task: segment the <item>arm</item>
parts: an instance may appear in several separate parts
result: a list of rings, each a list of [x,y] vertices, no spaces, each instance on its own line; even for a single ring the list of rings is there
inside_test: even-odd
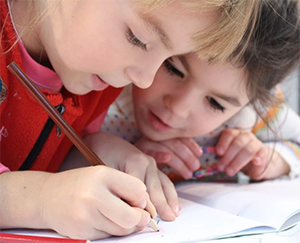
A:
[[[268,119],[269,127],[261,120],[255,125],[251,133],[242,132],[241,130],[234,129],[222,131],[217,147],[217,152],[222,157],[219,162],[219,169],[226,172],[228,175],[232,175],[241,169],[253,179],[257,180],[264,179],[270,179],[285,175],[290,175],[290,177],[294,177],[300,174],[300,159],[299,155],[300,133],[300,127],[299,129],[300,120],[299,116],[284,103],[279,106],[275,106],[270,108],[265,118]]]
[[[257,123],[257,124],[253,129],[254,134],[269,148],[275,150],[289,166],[290,170],[288,174],[290,178],[293,178],[300,175],[300,119],[299,115],[294,112],[286,103],[284,103],[278,107],[274,107],[270,109],[268,114],[269,124],[272,130],[270,131],[266,125],[266,124],[261,121]]]
[[[34,171],[29,171],[5,172],[0,175],[0,191],[1,195],[0,210],[0,228],[24,228],[53,229],[62,235],[77,238],[97,239],[107,237],[111,235],[125,235],[139,230],[146,225],[151,216],[144,209],[146,206],[151,209],[151,205],[145,186],[137,179],[124,173],[117,171],[105,166],[95,166],[58,173],[50,173]],[[131,190],[133,186],[135,190]]]
[[[167,177],[167,176],[157,169],[155,161],[152,157],[146,155],[139,150],[133,145],[118,137],[108,133],[97,133],[86,136],[85,140],[99,157],[106,163],[106,165],[136,177],[146,184],[149,195],[161,218],[165,220],[174,220],[178,215],[180,207],[178,203],[177,193],[173,184]],[[87,165],[85,158],[77,150],[73,150],[68,157],[65,163],[72,163],[75,161],[76,167],[79,162]]]
[[[241,170],[253,180],[269,179],[273,179],[286,174],[289,172],[289,166],[276,151],[267,147],[251,132],[245,132],[239,129],[227,129],[222,132],[216,147],[216,151],[220,158],[218,164],[218,169],[223,172],[224,171],[228,176],[232,176]]]

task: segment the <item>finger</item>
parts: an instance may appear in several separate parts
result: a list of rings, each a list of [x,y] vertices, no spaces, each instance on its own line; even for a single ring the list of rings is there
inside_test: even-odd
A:
[[[146,191],[146,187],[144,183],[139,179],[122,172],[107,168],[111,170],[111,173],[105,173],[106,179],[101,181],[106,181],[106,183],[108,190],[104,192],[103,197],[108,200],[101,200],[101,212],[108,218],[112,221],[124,228],[136,225],[139,220],[140,216],[136,214],[136,210],[133,210],[133,207],[138,207],[144,209],[149,202],[148,195]],[[113,208],[116,210],[111,210]]]
[[[144,182],[143,185],[149,187],[149,184],[147,184],[147,177],[151,177],[154,183],[158,181],[159,183],[159,178],[157,173],[158,171],[155,160],[151,157],[150,156],[146,156],[143,154],[141,158],[137,159],[136,163],[130,163],[127,167],[125,171],[125,172],[130,174]],[[154,206],[150,200],[149,197],[148,193],[146,193],[145,198],[146,199],[144,208],[150,213],[153,218],[157,217],[156,216],[156,211]],[[136,188],[131,186],[131,192],[135,194],[135,190],[132,190],[132,188]],[[147,189],[146,190],[150,189],[145,187]]]
[[[145,178],[145,176],[149,163],[149,161],[153,161],[154,159],[150,156],[148,156],[142,153],[138,153],[134,156],[131,156],[130,160],[130,164],[129,162],[126,163],[126,167],[121,171],[123,171],[127,174],[139,179],[140,181],[144,182]]]
[[[128,229],[130,229],[136,226],[140,223],[142,217],[146,217],[149,223],[150,218],[150,214],[144,210],[145,209],[139,208],[142,210],[137,210],[136,211],[137,207],[132,206],[128,203],[126,201],[122,200],[117,196],[110,194],[110,196],[107,192],[107,194],[103,194],[103,197],[107,199],[104,203],[102,199],[100,204],[99,205],[98,210],[107,218],[113,222],[121,228]],[[141,212],[143,212],[143,215],[141,215]]]
[[[145,227],[149,221],[149,214],[143,210],[139,208],[132,208],[138,212],[136,213],[141,215],[140,219],[136,225],[132,227],[127,226],[129,227],[124,228],[116,224],[112,221],[101,214],[98,215],[97,220],[94,221],[94,231],[91,231],[91,235],[88,239],[97,239],[107,237],[111,235],[118,236],[122,236],[134,233],[135,232],[139,231]]]
[[[159,163],[164,163],[164,164],[168,163],[171,159],[171,154],[168,152],[158,152],[152,151],[156,154],[152,154],[154,155],[152,156],[158,164]]]
[[[216,152],[219,156],[223,156],[225,154],[233,140],[241,133],[241,131],[237,129],[225,129],[221,134],[218,142],[216,146]]]
[[[178,200],[178,195],[174,185],[171,181],[164,173],[160,172],[159,175],[162,185],[165,196],[168,204],[171,208],[175,216],[179,216],[179,213],[181,209],[181,207]],[[163,210],[158,209],[159,211],[159,212]],[[163,213],[165,211],[164,209]]]
[[[192,152],[180,139],[175,139],[177,140],[167,141],[163,142],[166,147],[173,151],[173,152],[178,158],[180,160],[185,164],[188,169],[192,171],[196,171],[200,167],[200,163],[198,159],[198,155],[197,158]]]
[[[193,175],[193,171],[190,170],[190,168],[188,168],[184,162],[175,155],[173,155],[169,163],[167,164],[175,171],[186,180],[190,179]]]
[[[250,140],[249,143],[244,145],[244,146],[237,154],[233,159],[227,166],[225,170],[225,173],[230,176],[232,176],[236,174],[239,171],[247,164],[251,162],[257,155],[259,151],[261,148],[261,144],[256,141],[258,140]]]
[[[200,157],[203,153],[203,152],[201,148],[195,140],[191,138],[180,138],[181,142],[186,145],[187,149],[188,147],[191,152],[192,152],[195,157]]]
[[[150,218],[149,213],[142,209],[133,207],[132,210],[137,212],[134,213],[138,216],[136,221],[133,225],[130,221],[133,217],[125,218],[125,225],[127,221],[128,223],[127,227],[122,227],[112,220],[105,216],[102,212],[108,212],[101,201],[110,201],[111,203],[111,198],[106,196],[105,194],[100,194],[105,198],[98,201],[91,202],[93,203],[87,207],[77,207],[77,210],[74,216],[75,220],[67,232],[61,234],[67,236],[74,238],[97,239],[101,238],[105,238],[111,235],[127,235],[139,230],[144,227],[148,224]],[[110,211],[120,210],[119,209],[115,209],[113,204],[111,204]],[[119,217],[121,218],[124,216],[120,213]],[[121,201],[120,199],[117,200]]]
[[[157,213],[156,209],[154,205],[151,201],[148,193],[147,195],[147,204],[145,208],[145,210],[149,213],[151,218],[153,219],[157,217]]]
[[[265,175],[267,171],[268,167],[268,149],[265,147],[259,151],[252,161],[252,163],[248,165],[248,170],[246,173],[251,179],[256,180],[262,180]]]
[[[227,166],[231,163],[238,154],[249,142],[250,138],[246,133],[244,134],[241,133],[241,134],[233,139],[225,154],[221,157],[218,163],[218,168],[220,171],[224,171]]]
[[[258,151],[258,152],[252,162],[254,166],[263,166],[267,167],[268,163],[268,148],[264,146]]]
[[[165,180],[161,182],[160,178],[163,178],[162,175],[158,176],[158,172],[159,174],[161,172],[156,169],[155,171],[153,168],[149,167],[148,170],[145,181],[146,181],[147,188],[152,202],[155,206],[158,212],[163,220],[174,220],[176,217],[168,204],[165,193],[163,187],[162,182],[164,183],[164,187],[168,186],[167,190],[171,190],[169,188],[171,184],[167,185]]]

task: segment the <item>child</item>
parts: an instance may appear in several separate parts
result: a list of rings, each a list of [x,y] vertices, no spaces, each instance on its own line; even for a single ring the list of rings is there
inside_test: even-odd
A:
[[[67,0],[55,1],[35,0],[31,1],[11,0],[0,0],[1,16],[0,82],[1,92],[1,128],[0,190],[1,194],[0,213],[0,228],[33,228],[52,229],[65,236],[80,238],[96,239],[116,235],[126,235],[141,229],[149,222],[150,216],[155,217],[156,213],[154,206],[164,219],[174,220],[178,210],[177,196],[171,182],[158,171],[152,159],[124,141],[109,141],[105,135],[99,137],[91,147],[102,143],[104,152],[100,154],[101,159],[109,166],[122,171],[102,166],[98,166],[55,173],[71,147],[71,143],[20,83],[6,68],[12,61],[16,61],[79,134],[89,134],[99,130],[100,125],[93,121],[104,112],[121,91],[117,88],[132,83],[143,89],[150,85],[159,66],[167,57],[200,50],[206,58],[221,59],[228,56],[242,39],[248,24],[251,26],[256,15],[259,4],[255,2],[226,0],[215,3],[204,0],[179,1],[145,0],[115,0],[103,1]],[[86,135],[87,141],[93,142],[93,136]],[[226,49],[225,39],[232,44]]]
[[[169,165],[184,179],[190,179],[195,171],[199,169],[198,157],[200,156],[201,165],[200,169],[215,169],[233,177],[240,169],[255,180],[270,179],[283,175],[298,176],[300,172],[300,117],[284,104],[276,105],[270,108],[268,113],[260,115],[265,119],[258,119],[263,107],[269,107],[266,102],[274,98],[274,86],[283,80],[286,76],[299,62],[299,8],[296,1],[278,1],[265,1],[263,6],[260,21],[244,57],[238,65],[233,65],[229,62],[224,64],[210,64],[197,58],[195,54],[169,58],[159,70],[151,87],[145,90],[133,87],[133,102],[130,88],[125,89],[108,112],[101,130],[120,136],[133,143],[143,151],[155,158],[157,162]],[[215,152],[221,158],[216,164],[215,154],[211,157],[203,155],[200,146],[216,146]],[[265,120],[269,123],[270,127],[266,126]],[[195,137],[196,143],[189,137]],[[139,142],[142,133],[144,137]],[[172,179],[177,179],[172,173]]]

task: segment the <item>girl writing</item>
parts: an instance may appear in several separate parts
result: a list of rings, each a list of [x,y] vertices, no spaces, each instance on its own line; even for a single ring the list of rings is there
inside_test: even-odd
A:
[[[124,141],[109,145],[115,141],[101,140],[90,144],[92,148],[100,143],[105,150],[100,156],[107,166],[98,166],[56,173],[72,144],[19,82],[6,68],[14,60],[29,76],[78,133],[87,135],[99,130],[100,124],[94,122],[108,107],[120,92],[119,88],[131,83],[141,88],[149,87],[160,64],[168,57],[199,50],[205,55],[214,59],[223,58],[229,55],[242,39],[248,24],[252,25],[259,2],[235,1],[226,0],[215,3],[204,0],[178,1],[146,0],[63,0],[59,1],[41,0],[24,1],[18,0],[0,0],[1,14],[1,44],[0,53],[1,101],[0,108],[1,116],[0,125],[1,131],[0,220],[0,228],[29,228],[52,229],[65,236],[77,238],[97,239],[114,235],[125,235],[139,230],[147,224],[151,216],[156,217],[156,210],[165,220],[174,220],[179,211],[176,193],[170,181],[157,169],[154,160]],[[225,48],[224,38],[228,40],[229,46]]]

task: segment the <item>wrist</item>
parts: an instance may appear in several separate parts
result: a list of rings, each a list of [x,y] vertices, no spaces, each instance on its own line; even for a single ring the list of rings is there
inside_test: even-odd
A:
[[[44,180],[48,175],[48,173],[31,171],[26,171],[22,172],[18,171],[19,172],[10,172],[4,173],[0,175],[0,190],[1,194],[0,211],[0,227],[3,228],[44,228],[42,217],[41,203],[39,199],[40,197],[40,193]]]

